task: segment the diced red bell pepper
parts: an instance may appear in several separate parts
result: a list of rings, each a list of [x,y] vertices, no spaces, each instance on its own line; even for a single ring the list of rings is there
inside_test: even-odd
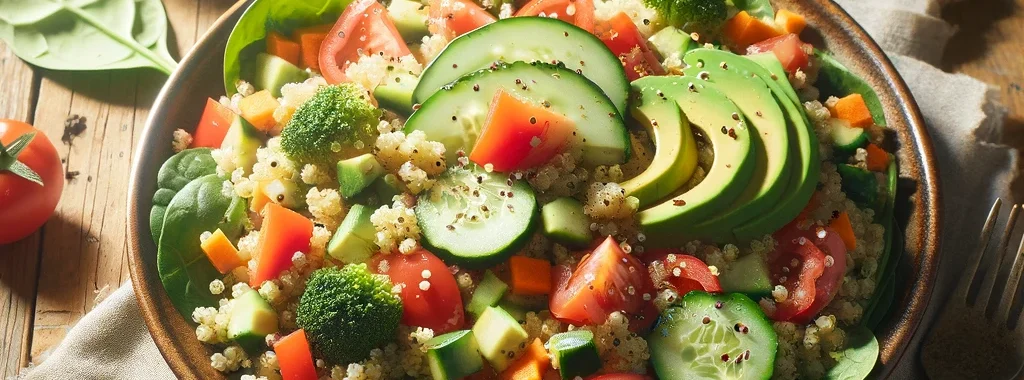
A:
[[[308,340],[303,329],[299,329],[280,339],[274,346],[274,351],[277,357],[280,368],[281,375],[284,380],[315,380],[318,378]]]
[[[263,282],[274,279],[292,266],[292,258],[296,252],[308,253],[314,225],[311,220],[294,211],[288,209],[278,204],[272,202],[267,204],[263,210],[263,222],[259,237],[258,252],[259,256],[257,268],[250,276],[250,286],[257,289]]]
[[[215,100],[211,98],[208,100],[202,116],[193,136],[192,148],[196,148],[200,147],[219,148],[230,127],[235,115],[232,111]]]

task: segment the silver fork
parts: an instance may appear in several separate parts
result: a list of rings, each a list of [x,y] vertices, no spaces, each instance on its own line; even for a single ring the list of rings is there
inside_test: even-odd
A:
[[[937,322],[933,327],[922,348],[921,359],[926,372],[931,379],[989,379],[996,380],[1020,378],[1024,359],[1024,312],[1017,311],[1017,317],[1010,314],[1016,310],[1014,299],[1024,268],[1024,239],[1011,258],[1012,265],[1005,277],[1001,275],[1007,246],[1010,240],[1021,206],[1013,205],[998,247],[989,253],[989,247],[1002,202],[998,198],[993,205],[980,235],[980,246],[969,259],[967,267],[954,294],[947,302]],[[1018,298],[1017,303],[1024,302]]]

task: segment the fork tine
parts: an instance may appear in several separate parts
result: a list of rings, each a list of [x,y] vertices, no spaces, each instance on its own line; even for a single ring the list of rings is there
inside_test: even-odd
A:
[[[1017,291],[1018,284],[1024,271],[1024,237],[1022,239],[1006,282],[1006,285],[1003,291],[997,316],[997,321],[1009,322],[1009,315],[1013,305],[1014,296]]]
[[[1007,254],[1010,241],[1013,234],[1020,207],[1015,203],[1011,210],[998,246],[994,252],[994,261],[987,264],[987,270],[985,276],[979,285],[982,286],[976,298],[976,303],[980,302],[983,307],[986,317],[991,317],[994,310],[997,305],[996,301],[1000,300],[999,286],[1006,281],[1000,282],[1000,274],[1004,259]],[[1013,259],[1011,255],[1011,263]]]
[[[980,244],[979,248],[973,253],[968,262],[968,269],[963,277],[955,295],[956,298],[966,301],[970,289],[985,252],[989,244],[1002,202],[1000,198],[997,198],[991,207],[990,212],[984,225],[979,238]]]

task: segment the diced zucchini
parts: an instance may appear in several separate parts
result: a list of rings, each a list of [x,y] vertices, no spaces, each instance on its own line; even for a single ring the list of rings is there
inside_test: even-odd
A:
[[[576,199],[569,197],[561,197],[547,204],[542,207],[542,218],[545,235],[557,243],[576,248],[586,247],[593,239],[593,233],[590,229],[591,219],[584,213],[582,204]]]
[[[479,352],[478,345],[473,333],[469,330],[461,330],[439,336],[425,342],[423,347],[427,349],[427,356],[433,380],[460,379],[481,370],[483,366],[483,361]]]
[[[596,346],[593,333],[587,330],[574,330],[557,334],[550,338],[547,344],[553,358],[553,363],[558,369],[562,379],[573,379],[579,377],[585,377],[598,371],[603,364]]]
[[[847,156],[854,154],[858,148],[864,147],[869,142],[869,135],[865,129],[851,126],[847,121],[833,118],[828,121],[831,127],[831,135],[834,147],[839,151],[843,153]]]
[[[488,269],[484,274],[483,278],[475,290],[469,302],[466,306],[466,310],[473,316],[477,318],[489,307],[497,305],[508,290],[508,285],[499,279]]]
[[[514,359],[514,354],[520,346],[526,344],[528,335],[521,325],[510,315],[499,307],[487,307],[473,326],[472,331],[478,343],[480,352],[497,372],[505,370]]]

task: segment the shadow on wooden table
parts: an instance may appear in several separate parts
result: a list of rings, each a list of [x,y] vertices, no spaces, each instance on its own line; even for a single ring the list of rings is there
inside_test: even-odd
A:
[[[997,21],[1010,17],[1021,8],[1012,0],[988,0],[986,1],[964,1],[951,4],[943,9],[942,18],[949,23],[958,27],[958,32],[949,40],[943,59],[944,69],[949,70],[960,64],[972,61],[984,56],[989,45],[985,39],[994,37],[989,32]],[[1006,36],[997,35],[1000,39]]]

